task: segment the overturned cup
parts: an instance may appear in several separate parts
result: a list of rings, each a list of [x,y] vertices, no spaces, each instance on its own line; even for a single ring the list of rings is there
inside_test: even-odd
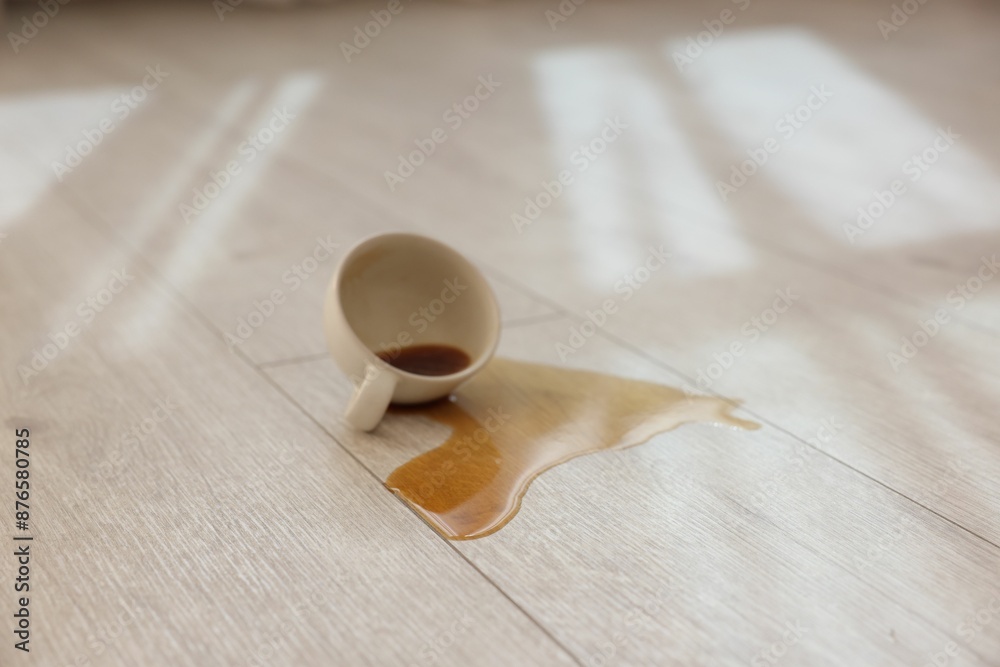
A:
[[[364,239],[347,252],[333,276],[326,298],[324,320],[327,343],[335,362],[353,381],[356,387],[346,409],[345,420],[353,427],[367,432],[375,428],[391,403],[414,404],[443,398],[483,368],[492,356],[499,341],[500,319],[496,298],[480,271],[456,251],[433,239],[410,233],[387,233]]]

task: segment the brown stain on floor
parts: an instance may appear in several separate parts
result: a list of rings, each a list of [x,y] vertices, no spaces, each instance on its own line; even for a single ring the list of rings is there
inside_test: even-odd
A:
[[[392,415],[428,418],[453,429],[446,442],[394,469],[385,484],[446,538],[460,540],[481,538],[498,531],[518,513],[522,498],[533,480],[548,469],[584,454],[634,446],[687,422],[706,422],[747,430],[759,429],[759,424],[731,416],[733,405],[722,399],[705,396],[689,396],[677,388],[603,374],[496,358],[483,371],[447,399],[421,406],[392,406]]]

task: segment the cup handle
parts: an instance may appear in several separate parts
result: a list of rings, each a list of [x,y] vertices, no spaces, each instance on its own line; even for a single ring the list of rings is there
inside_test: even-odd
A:
[[[349,425],[358,430],[367,432],[373,430],[381,420],[389,406],[398,380],[392,373],[388,373],[368,363],[362,383],[356,387],[353,395],[346,409],[345,418]]]

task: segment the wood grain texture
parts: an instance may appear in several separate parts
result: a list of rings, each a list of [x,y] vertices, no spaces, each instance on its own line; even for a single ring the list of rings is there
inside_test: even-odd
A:
[[[686,235],[686,248],[607,321],[604,331],[682,374],[691,385],[727,394],[752,391],[757,414],[809,441],[822,421],[836,419],[845,436],[826,446],[833,456],[965,526],[997,545],[1000,541],[1000,527],[994,518],[1000,508],[1000,491],[994,481],[1000,473],[1000,459],[994,445],[1000,435],[990,409],[1000,398],[997,337],[956,319],[954,307],[942,301],[934,309],[904,304],[752,245],[762,262],[753,270],[700,280],[684,280],[687,269],[739,257],[745,249],[743,242],[691,229]],[[630,255],[607,269],[603,290],[567,286],[566,269],[538,262],[534,288],[583,315],[611,295],[617,277],[640,266],[646,253],[636,242]],[[889,355],[903,356],[903,337],[924,336],[920,323],[930,321],[937,332],[909,359],[893,360]],[[535,242],[559,252],[559,228],[536,235]],[[944,324],[933,324],[938,308],[948,317]],[[781,304],[779,293],[792,295],[790,305]],[[560,257],[563,266],[574,261],[568,252]],[[734,344],[741,346],[738,357],[729,352]],[[568,340],[566,333],[548,344]],[[785,313],[772,310],[776,300]],[[684,289],[671,288],[683,279]]]
[[[546,473],[530,488],[518,517],[497,534],[457,546],[483,571],[497,578],[515,599],[555,633],[586,665],[610,641],[623,665],[695,659],[706,664],[748,664],[781,636],[786,621],[810,628],[788,653],[797,664],[841,664],[853,660],[882,664],[916,664],[938,644],[945,645],[958,624],[993,598],[1000,553],[996,548],[774,427],[754,432],[737,432],[704,426],[684,426],[631,450],[585,456]],[[447,430],[437,424],[392,416],[371,435],[352,433],[340,419],[351,386],[328,360],[269,367],[266,371],[380,478],[386,478],[395,467],[446,440]],[[569,366],[678,386],[683,379],[608,341],[593,338]],[[561,320],[506,331],[499,355],[562,367],[551,341],[566,333],[573,321]],[[984,632],[962,659],[987,665],[1000,645]],[[835,434],[830,445],[853,436],[846,430]]]
[[[6,640],[0,646],[2,664],[190,665],[397,664],[416,660],[438,664],[572,664],[566,653],[495,587],[386,493],[379,483],[239,355],[231,354],[206,323],[145,271],[142,262],[115,248],[63,205],[52,199],[35,210],[31,227],[16,227],[4,242],[0,282],[4,287],[3,403],[0,418],[9,432],[2,459],[5,479],[13,477],[13,428],[30,428],[34,490],[31,654],[25,657]],[[99,292],[113,269],[135,277],[38,375],[23,383],[17,371],[47,339],[47,334],[78,318],[74,305]],[[14,558],[0,559],[3,580],[14,580]],[[2,524],[13,526],[12,504],[4,503]],[[1,603],[10,618],[12,594]]]
[[[995,610],[1000,594],[1000,464],[995,404],[1000,397],[1000,282],[989,279],[959,311],[947,296],[999,251],[1000,135],[990,112],[1000,97],[996,7],[972,2],[923,5],[901,30],[883,40],[876,23],[891,7],[755,0],[691,66],[678,69],[671,55],[722,11],[702,4],[586,3],[553,31],[536,2],[410,4],[361,55],[347,63],[338,44],[371,18],[367,3],[275,13],[243,6],[220,22],[208,5],[118,4],[108,12],[69,3],[0,73],[0,390],[0,417],[9,428],[28,424],[37,450],[37,651],[27,659],[0,643],[0,664],[185,665],[242,664],[925,665],[954,646],[948,665],[994,665],[1000,650]],[[367,234],[396,229],[428,233],[456,246],[484,267],[498,294],[505,319],[502,355],[562,366],[556,346],[610,297],[618,309],[566,365],[677,386],[722,369],[703,389],[746,400],[743,414],[766,424],[753,434],[686,426],[634,449],[585,457],[547,472],[533,485],[516,520],[495,535],[457,546],[443,541],[380,485],[396,466],[445,439],[440,424],[389,419],[371,436],[347,432],[339,419],[350,387],[325,357],[319,312],[336,253],[298,283],[286,276],[325,240],[341,249]],[[27,386],[17,369],[123,266],[137,278]],[[170,75],[60,182],[51,165],[157,64]],[[833,94],[743,186],[722,201],[717,185],[817,87],[825,85]],[[948,126],[960,135],[865,234],[851,240],[844,227]],[[390,190],[384,175],[436,127],[448,127],[447,140],[400,186]],[[940,308],[951,318],[897,373],[887,357]],[[286,300],[233,351],[223,338],[277,288]],[[180,211],[232,159],[242,171],[188,224]],[[565,168],[575,179],[519,233],[512,219]],[[455,129],[442,113],[474,92],[482,75],[501,85]],[[628,127],[583,171],[573,156],[617,117]],[[239,147],[285,107],[295,117],[250,161]],[[627,300],[615,286],[647,261],[652,246],[671,254]],[[795,296],[784,313],[767,314],[786,289]],[[5,448],[0,478],[13,469]]]
[[[374,212],[341,191],[326,175],[292,160],[279,147],[307,130],[293,117],[304,116],[317,90],[324,90],[318,75],[291,75],[263,83],[254,77],[242,77],[231,87],[209,86],[171,61],[180,53],[165,53],[163,58],[143,58],[129,41],[118,45],[114,58],[94,41],[69,34],[69,45],[80,46],[72,68],[79,86],[85,81],[93,93],[51,100],[30,91],[39,77],[23,75],[31,70],[14,70],[12,88],[30,88],[3,110],[5,120],[21,130],[10,140],[37,163],[20,165],[34,180],[55,184],[51,161],[64,159],[65,144],[105,118],[119,118],[112,111],[115,98],[143,81],[146,65],[162,69],[165,78],[81,165],[63,177],[65,191],[84,217],[99,219],[151,262],[167,281],[212,321],[221,334],[236,335],[241,322],[279,291],[283,302],[238,346],[257,363],[324,353],[321,313],[314,305],[322,299],[337,261],[352,244],[374,233],[397,230],[418,231],[409,222]],[[551,309],[501,282],[491,280],[506,321],[515,322],[550,315]],[[247,149],[247,135],[267,129],[276,109],[285,109],[293,118],[275,140],[260,151]],[[215,187],[211,174],[223,172],[231,161],[240,164],[240,170],[203,211],[196,208],[198,194]],[[122,57],[143,65],[122,66]],[[185,219],[181,204],[195,212]],[[56,111],[64,108],[75,113],[61,117]]]

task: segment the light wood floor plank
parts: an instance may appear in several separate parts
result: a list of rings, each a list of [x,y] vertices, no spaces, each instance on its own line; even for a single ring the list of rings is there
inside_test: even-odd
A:
[[[849,664],[924,665],[956,641],[958,665],[991,665],[1000,651],[998,634],[974,619],[1000,596],[1000,460],[996,451],[1000,282],[991,281],[958,311],[947,295],[997,250],[1000,139],[989,111],[1000,99],[996,8],[972,2],[927,5],[887,40],[877,30],[886,6],[754,1],[692,67],[679,72],[670,56],[720,11],[695,3],[586,3],[554,31],[535,2],[411,4],[350,64],[338,44],[371,17],[365,4],[277,12],[242,5],[221,23],[207,5],[117,5],[108,13],[70,3],[1,75],[0,304],[4,316],[3,419],[37,423],[40,486],[70,495],[39,497],[39,640],[43,665],[90,658],[94,664],[201,664],[209,652],[222,663],[355,664]],[[488,269],[505,314],[504,355],[561,365],[555,346],[610,296],[621,308],[566,364],[676,385],[727,364],[705,389],[740,398],[767,428],[751,434],[686,426],[635,449],[583,458],[541,476],[512,524],[486,539],[449,546],[378,485],[396,465],[438,443],[442,428],[392,420],[372,437],[347,433],[338,419],[349,387],[322,353],[321,303],[336,255],[293,289],[285,273],[311,255],[320,237],[340,246],[390,228],[422,231],[452,243]],[[139,277],[26,388],[16,371],[124,261]],[[851,244],[843,228],[944,126],[962,136],[875,226]],[[171,75],[59,185],[50,165],[156,63]],[[722,203],[716,186],[816,84],[835,94],[746,184]],[[179,212],[254,132],[286,104],[297,118],[189,225]],[[502,84],[406,181],[390,191],[384,174],[444,120],[442,114],[491,75]],[[896,373],[887,358],[941,305],[952,319]],[[222,338],[276,288],[288,299],[231,354]],[[511,219],[565,168],[575,180],[520,235]],[[614,286],[661,244],[672,256],[626,304]],[[618,115],[629,125],[605,153],[578,173],[573,153]],[[797,299],[755,338],[743,332],[788,288]],[[131,448],[122,438],[175,396],[179,407]],[[130,611],[138,617],[98,655],[89,637],[112,633]],[[316,592],[324,598],[289,623],[292,607]],[[802,641],[781,645],[788,624],[804,627]],[[724,356],[734,342],[745,347],[730,365]]]
[[[536,247],[548,247],[550,262],[534,262],[534,288],[581,314],[598,310],[605,297],[618,298],[620,310],[607,318],[604,331],[687,376],[690,386],[728,394],[749,393],[749,408],[808,441],[819,422],[835,418],[849,435],[828,448],[832,455],[990,540],[1000,544],[997,521],[1000,493],[994,481],[1000,472],[995,421],[988,416],[1000,393],[996,338],[956,320],[948,307],[945,324],[934,324],[935,311],[905,305],[784,258],[756,245],[751,247],[765,259],[757,269],[693,281],[683,278],[687,270],[738,259],[746,246],[708,233],[688,232],[686,252],[675,257],[627,302],[611,289],[620,275],[634,271],[648,254],[633,240],[633,260],[606,270],[605,287],[588,292],[583,277],[595,265],[564,248],[558,228],[535,236]],[[523,253],[514,244],[505,258],[492,258],[499,266]],[[921,324],[930,321],[937,334],[925,340]],[[569,332],[548,342],[552,346],[568,340]],[[925,345],[904,348],[903,337]],[[566,275],[582,277],[572,288]],[[733,344],[739,345],[739,355],[731,354]],[[778,294],[789,295],[787,306]],[[787,313],[773,311],[775,303]],[[579,265],[577,273],[565,267]],[[673,289],[682,280],[684,289]]]
[[[246,361],[232,354],[206,327],[126,253],[115,248],[57,200],[48,197],[32,209],[30,226],[15,219],[1,249],[0,282],[4,311],[2,420],[13,445],[13,428],[30,428],[34,491],[31,608],[35,625],[29,664],[176,665],[231,664],[390,664],[430,656],[438,664],[573,664],[564,651],[454,551],[426,531],[352,457],[334,443]],[[17,369],[47,342],[47,335],[74,321],[82,328],[40,373],[23,384]],[[75,304],[100,295],[113,271],[124,271],[126,286],[88,325]],[[25,659],[5,640],[0,651],[4,665]],[[0,573],[12,582],[15,559],[3,558]],[[3,506],[3,525],[13,526],[12,506]],[[15,470],[7,450],[3,470]]]
[[[474,541],[457,546],[587,663],[610,641],[621,664],[649,664],[684,659],[710,664],[748,664],[780,637],[787,622],[810,628],[788,654],[797,664],[915,664],[947,643],[965,617],[990,603],[1000,559],[998,549],[774,428],[749,433],[686,425],[631,450],[586,456],[543,474],[528,491],[520,514],[500,533]],[[398,465],[445,440],[447,428],[415,418],[393,416],[372,435],[354,434],[340,420],[351,386],[327,360],[271,367],[266,371],[381,479]],[[676,385],[680,379],[610,342],[594,339],[569,366]],[[501,356],[561,365],[547,341],[567,330],[573,321],[562,320],[506,331]],[[969,664],[987,664],[1000,645],[985,632],[962,650]],[[831,445],[853,436],[835,431]]]

